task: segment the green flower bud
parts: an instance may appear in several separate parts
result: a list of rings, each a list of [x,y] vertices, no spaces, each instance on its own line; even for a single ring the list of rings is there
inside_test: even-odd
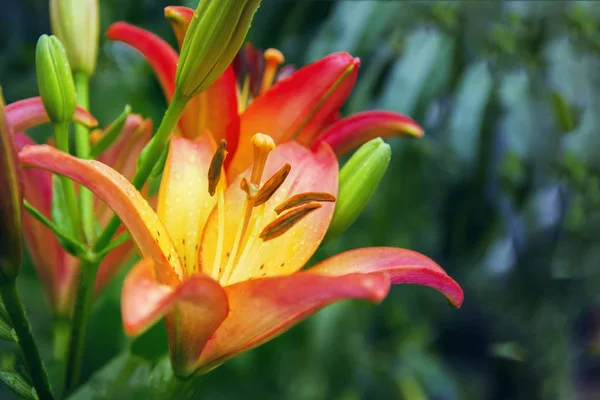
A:
[[[20,272],[22,253],[21,243],[23,195],[21,183],[20,168],[17,158],[16,150],[4,115],[4,101],[0,89],[0,281],[6,281],[13,280]]]
[[[260,4],[261,0],[200,0],[183,42],[176,77],[176,85],[182,95],[191,97],[199,93],[211,85],[225,70],[232,61],[239,50],[248,31],[254,15]]]
[[[39,92],[46,111],[53,123],[70,122],[75,112],[76,104],[76,97],[73,79],[65,50],[60,41],[54,36],[42,35],[38,41],[36,49],[36,70]]]
[[[92,75],[95,69],[98,50],[99,28],[99,11],[98,0],[50,0],[50,13],[52,29],[53,33],[61,40],[65,47],[73,72],[80,72],[85,73],[88,77]]]
[[[338,199],[333,219],[327,233],[327,240],[330,240],[346,230],[359,216],[375,192],[388,167],[391,157],[391,147],[380,138],[371,140],[360,147],[340,171]]]

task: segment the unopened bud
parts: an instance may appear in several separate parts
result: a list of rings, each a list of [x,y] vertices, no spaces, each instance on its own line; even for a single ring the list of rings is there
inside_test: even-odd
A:
[[[182,95],[190,97],[199,93],[211,85],[225,70],[232,61],[239,50],[248,31],[254,15],[262,0],[200,0],[183,42],[176,77],[176,84]]]
[[[380,138],[376,138],[362,145],[340,171],[339,180],[339,192],[336,207],[332,221],[327,233],[327,240],[330,240],[347,229],[358,217],[370,200],[384,175],[388,167],[391,157],[391,147]]]
[[[73,71],[85,73],[88,77],[92,75],[95,69],[98,49],[99,33],[99,11],[98,0],[50,0],[50,7],[52,30],[55,35],[59,38],[64,45]]]
[[[0,89],[0,281],[12,280],[19,274],[22,256],[21,240],[22,224],[22,208],[23,196],[20,173],[20,169],[12,137],[5,119],[3,97]]]
[[[76,97],[73,79],[71,71],[65,50],[60,41],[54,36],[42,35],[38,41],[36,51],[36,71],[39,91],[45,109],[53,123],[71,122],[75,112],[76,104]]]

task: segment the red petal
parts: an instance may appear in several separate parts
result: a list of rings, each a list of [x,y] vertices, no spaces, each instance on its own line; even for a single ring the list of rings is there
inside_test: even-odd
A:
[[[143,256],[154,259],[162,282],[175,285],[183,275],[181,263],[167,232],[152,209],[147,202],[129,181],[106,165],[97,161],[82,160],[55,149],[46,145],[26,146],[19,154],[20,161],[25,166],[31,166],[43,169],[66,176],[89,189],[105,202],[120,217],[138,246]]]
[[[28,213],[24,213],[23,220],[25,241],[49,303],[52,310],[59,315],[69,315],[72,296],[74,292],[78,271],[77,260],[67,254],[60,245],[52,231]],[[47,171],[25,168],[22,172],[25,199],[45,216],[50,219],[53,192],[51,174]],[[34,144],[34,142],[24,134],[18,134],[13,137],[19,151],[25,146]]]
[[[337,277],[323,276],[300,272],[289,276],[258,279],[242,282],[225,288],[229,302],[230,314],[206,345],[200,359],[202,367],[200,371],[207,371],[239,353],[256,347],[282,333],[321,308],[341,299],[355,298],[378,302],[387,296],[390,283],[388,277],[383,274],[373,275],[353,274]]]
[[[315,144],[322,142],[328,143],[333,149],[338,157],[345,154],[372,139],[378,137],[407,136],[419,137],[423,135],[423,130],[415,121],[408,117],[391,111],[366,111],[343,119],[333,124],[315,140]]]
[[[154,34],[148,31],[124,22],[118,22],[111,25],[106,33],[106,37],[111,40],[120,41],[128,44],[138,50],[147,60],[154,70],[162,87],[166,97],[170,100],[175,90],[175,79],[177,64],[179,56],[171,46],[162,39]]]
[[[240,118],[238,112],[236,82],[232,67],[230,66],[225,71],[210,87],[196,96],[189,102],[179,123],[183,136],[190,138],[197,138],[208,130],[217,143],[222,139],[227,139],[227,151],[233,155],[237,149],[240,129]],[[229,164],[230,158],[226,158],[226,165]]]
[[[431,259],[419,253],[409,250],[387,247],[374,247],[348,251],[332,257],[309,269],[308,272],[321,275],[340,276],[357,273],[378,275],[383,273],[390,276],[392,284],[417,284],[431,287],[443,293],[454,307],[460,307],[463,301],[464,293],[458,283],[448,276],[444,270]]]
[[[169,6],[164,9],[165,16],[170,22],[177,39],[180,50],[186,33],[194,14],[194,10],[190,8],[186,7],[178,6]]]
[[[354,84],[358,68],[359,61],[346,53],[335,53],[297,71],[288,78],[280,81],[264,94],[255,99],[242,115],[239,148],[234,157],[229,170],[230,177],[234,177],[243,171],[252,161],[251,137],[258,132],[271,135],[277,144],[296,138],[301,139],[303,144],[310,144],[312,140],[320,131],[325,123],[338,111]]]
[[[228,315],[228,300],[225,292],[217,282],[203,274],[196,274],[185,280],[175,288],[159,283],[156,279],[152,259],[144,259],[135,265],[124,281],[121,305],[123,322],[126,333],[130,335],[139,334],[163,317],[165,317],[171,350],[172,365],[179,374],[187,375],[194,371],[198,364],[201,352],[206,342]]]
[[[198,96],[200,110],[200,124],[202,128],[210,131],[217,143],[222,139],[227,140],[227,150],[232,156],[237,150],[240,132],[240,117],[238,113],[236,81],[232,66],[229,66],[217,81],[216,81],[207,89]],[[232,158],[226,158],[226,167],[231,159]]]
[[[40,97],[34,97],[15,102],[10,104],[5,107],[6,119],[13,132],[22,132],[36,126],[50,121],[49,117],[46,112]],[[95,127],[98,123],[94,117],[86,110],[78,106],[72,120],[89,128]]]

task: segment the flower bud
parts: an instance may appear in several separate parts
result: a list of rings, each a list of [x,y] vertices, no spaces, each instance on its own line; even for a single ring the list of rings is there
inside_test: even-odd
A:
[[[191,97],[199,93],[211,85],[225,70],[232,61],[240,48],[248,31],[254,15],[260,4],[260,0],[200,0],[183,42],[177,70],[176,83],[178,89],[182,95]]]
[[[95,69],[98,49],[99,29],[99,11],[98,0],[50,0],[50,13],[52,29],[53,33],[61,40],[65,47],[73,72],[80,72],[85,73],[88,77],[92,75]]]
[[[327,240],[330,240],[347,229],[358,217],[375,192],[388,167],[391,157],[391,147],[380,138],[371,140],[360,147],[340,171],[338,199],[333,219],[327,233]]]
[[[36,70],[39,92],[46,111],[53,123],[71,122],[75,112],[76,104],[76,97],[73,79],[65,50],[60,41],[54,36],[42,35],[38,41],[36,49]]]
[[[0,90],[0,281],[13,280],[20,272],[22,253],[21,243],[22,221],[22,207],[23,195],[21,183],[20,166],[17,159],[16,150],[4,115],[4,101]]]

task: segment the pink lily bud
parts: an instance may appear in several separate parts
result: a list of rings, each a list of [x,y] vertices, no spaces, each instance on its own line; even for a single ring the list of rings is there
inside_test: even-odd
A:
[[[6,120],[4,110],[4,101],[0,90],[0,281],[14,280],[19,273],[21,265],[22,252],[21,243],[22,221],[22,202],[23,194],[21,186],[20,167],[17,161],[16,152]]]

